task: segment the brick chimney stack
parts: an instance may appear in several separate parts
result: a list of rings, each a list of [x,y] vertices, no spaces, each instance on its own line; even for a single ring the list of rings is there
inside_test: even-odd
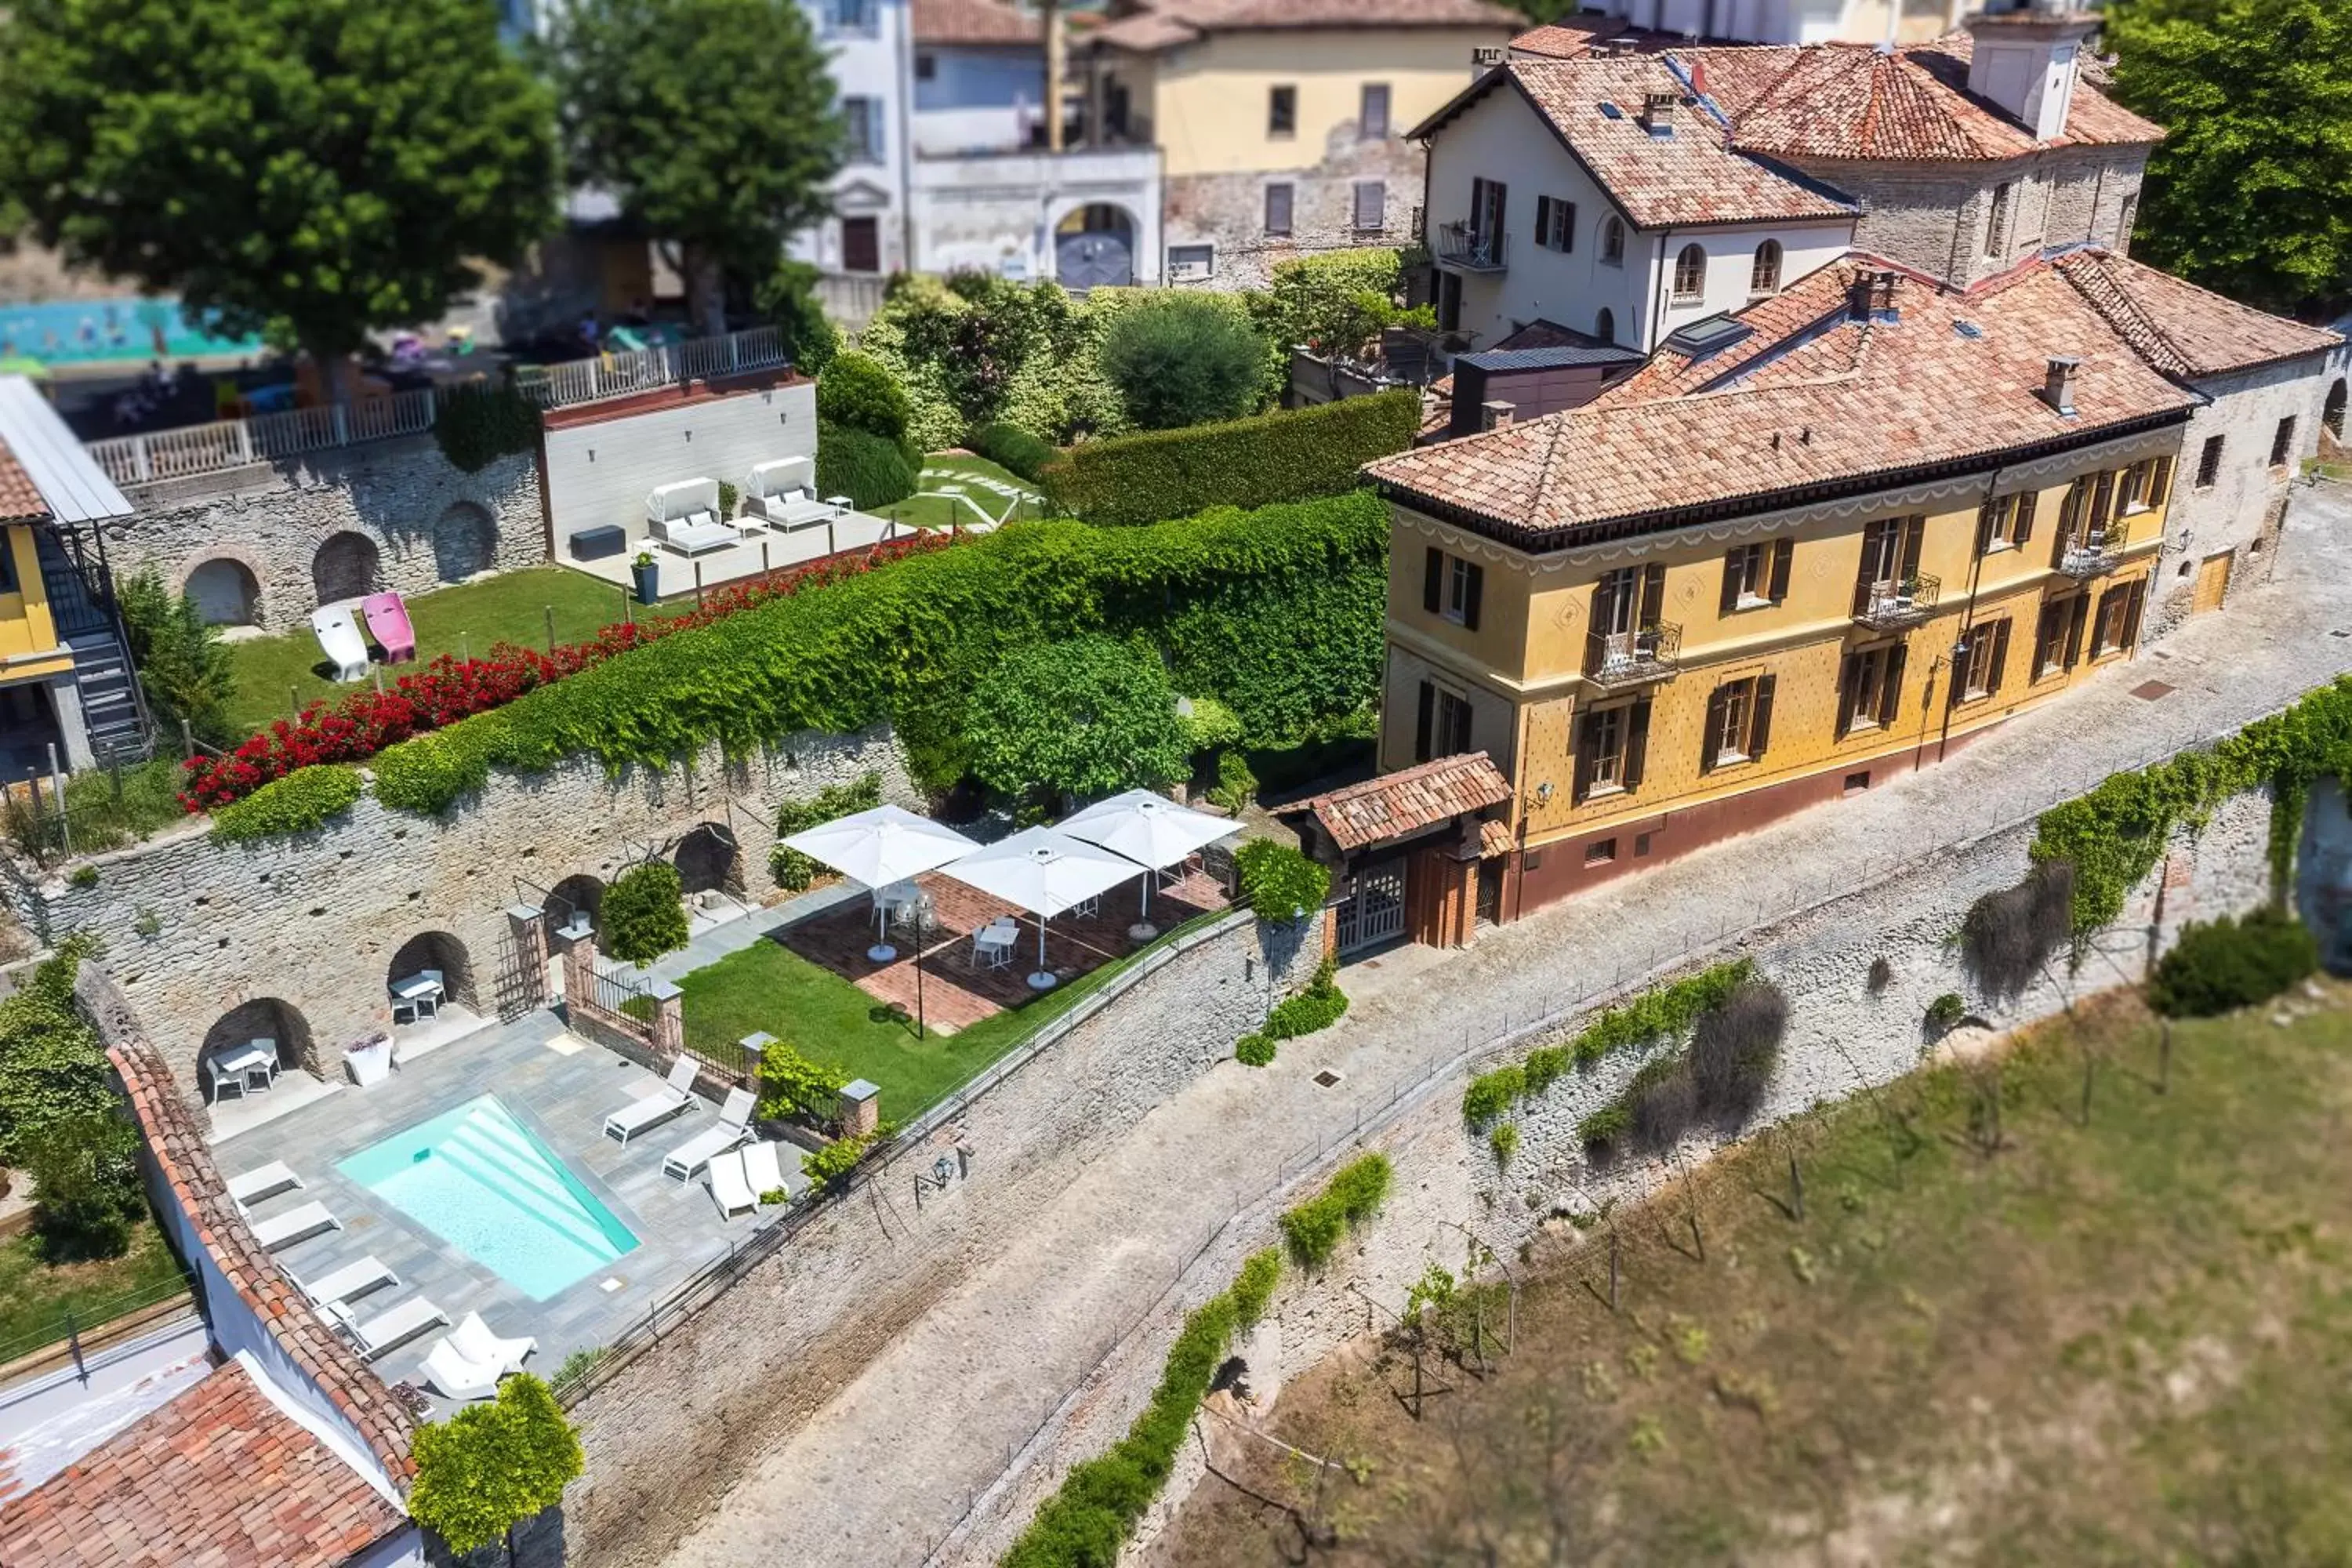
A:
[[[2048,359],[2045,384],[2040,395],[2043,401],[2063,416],[2073,416],[2075,413],[2074,395],[2080,361],[2074,357],[2054,356]]]

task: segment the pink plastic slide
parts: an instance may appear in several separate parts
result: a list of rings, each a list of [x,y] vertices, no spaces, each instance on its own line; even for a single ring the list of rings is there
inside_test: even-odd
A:
[[[404,604],[398,593],[385,592],[367,596],[361,606],[370,632],[384,650],[385,662],[394,664],[414,660],[416,656],[415,637]]]

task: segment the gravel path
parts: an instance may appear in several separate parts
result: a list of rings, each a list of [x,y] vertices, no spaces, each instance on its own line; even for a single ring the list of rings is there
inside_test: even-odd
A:
[[[675,1564],[919,1564],[1116,1335],[1152,1308],[1203,1240],[1364,1116],[1471,1042],[1487,1041],[1741,928],[1870,880],[1920,853],[2034,814],[2112,773],[2234,728],[2352,666],[2352,489],[2300,491],[2271,583],[2242,586],[2227,613],[2192,621],[2150,654],[2112,669],[2063,702],[2021,717],[1941,765],[1614,883],[1483,936],[1465,952],[1407,949],[1349,973],[1355,1007],[1334,1030],[1285,1047],[1282,1070],[1256,1074],[1226,1063],[1195,1080],[1115,1143],[1078,1159],[1015,1244],[948,1295],[806,1425],[762,1455],[670,1559]],[[973,1180],[947,1201],[994,1201],[985,1180]],[[1316,1088],[1311,1075],[1327,1067],[1344,1075],[1338,1089]],[[2175,689],[2151,700],[2131,693],[2151,679]]]

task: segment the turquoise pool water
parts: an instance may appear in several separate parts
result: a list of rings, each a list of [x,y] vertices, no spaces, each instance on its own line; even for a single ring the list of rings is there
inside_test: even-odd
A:
[[[485,1095],[380,1142],[339,1163],[339,1171],[539,1301],[608,1266],[638,1245],[638,1238],[598,1201],[556,1154],[537,1139],[494,1095]]]

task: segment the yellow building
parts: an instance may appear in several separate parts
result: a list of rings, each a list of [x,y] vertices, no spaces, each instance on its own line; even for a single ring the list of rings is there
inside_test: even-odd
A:
[[[1468,86],[1480,59],[1497,61],[1525,16],[1487,0],[1363,0],[1346,5],[1315,0],[1122,0],[1110,21],[1074,40],[1092,141],[1155,142],[1162,151],[1164,272],[1168,281],[1234,288],[1262,286],[1274,262],[1318,250],[1411,243],[1423,185],[1423,155],[1403,134]]]
[[[1964,293],[1859,255],[1741,314],[1685,328],[1643,371],[1592,405],[1523,423],[1490,405],[1491,429],[1371,465],[1394,513],[1381,767],[1402,795],[1427,772],[1459,777],[1461,753],[1485,753],[1506,787],[1495,806],[1348,850],[1328,831],[1322,844],[1380,908],[1340,911],[1342,933],[1404,922],[1422,940],[1465,941],[1475,918],[1507,920],[1599,880],[1919,766],[2137,649],[2184,426],[2196,399],[2156,371],[2045,261]]]

